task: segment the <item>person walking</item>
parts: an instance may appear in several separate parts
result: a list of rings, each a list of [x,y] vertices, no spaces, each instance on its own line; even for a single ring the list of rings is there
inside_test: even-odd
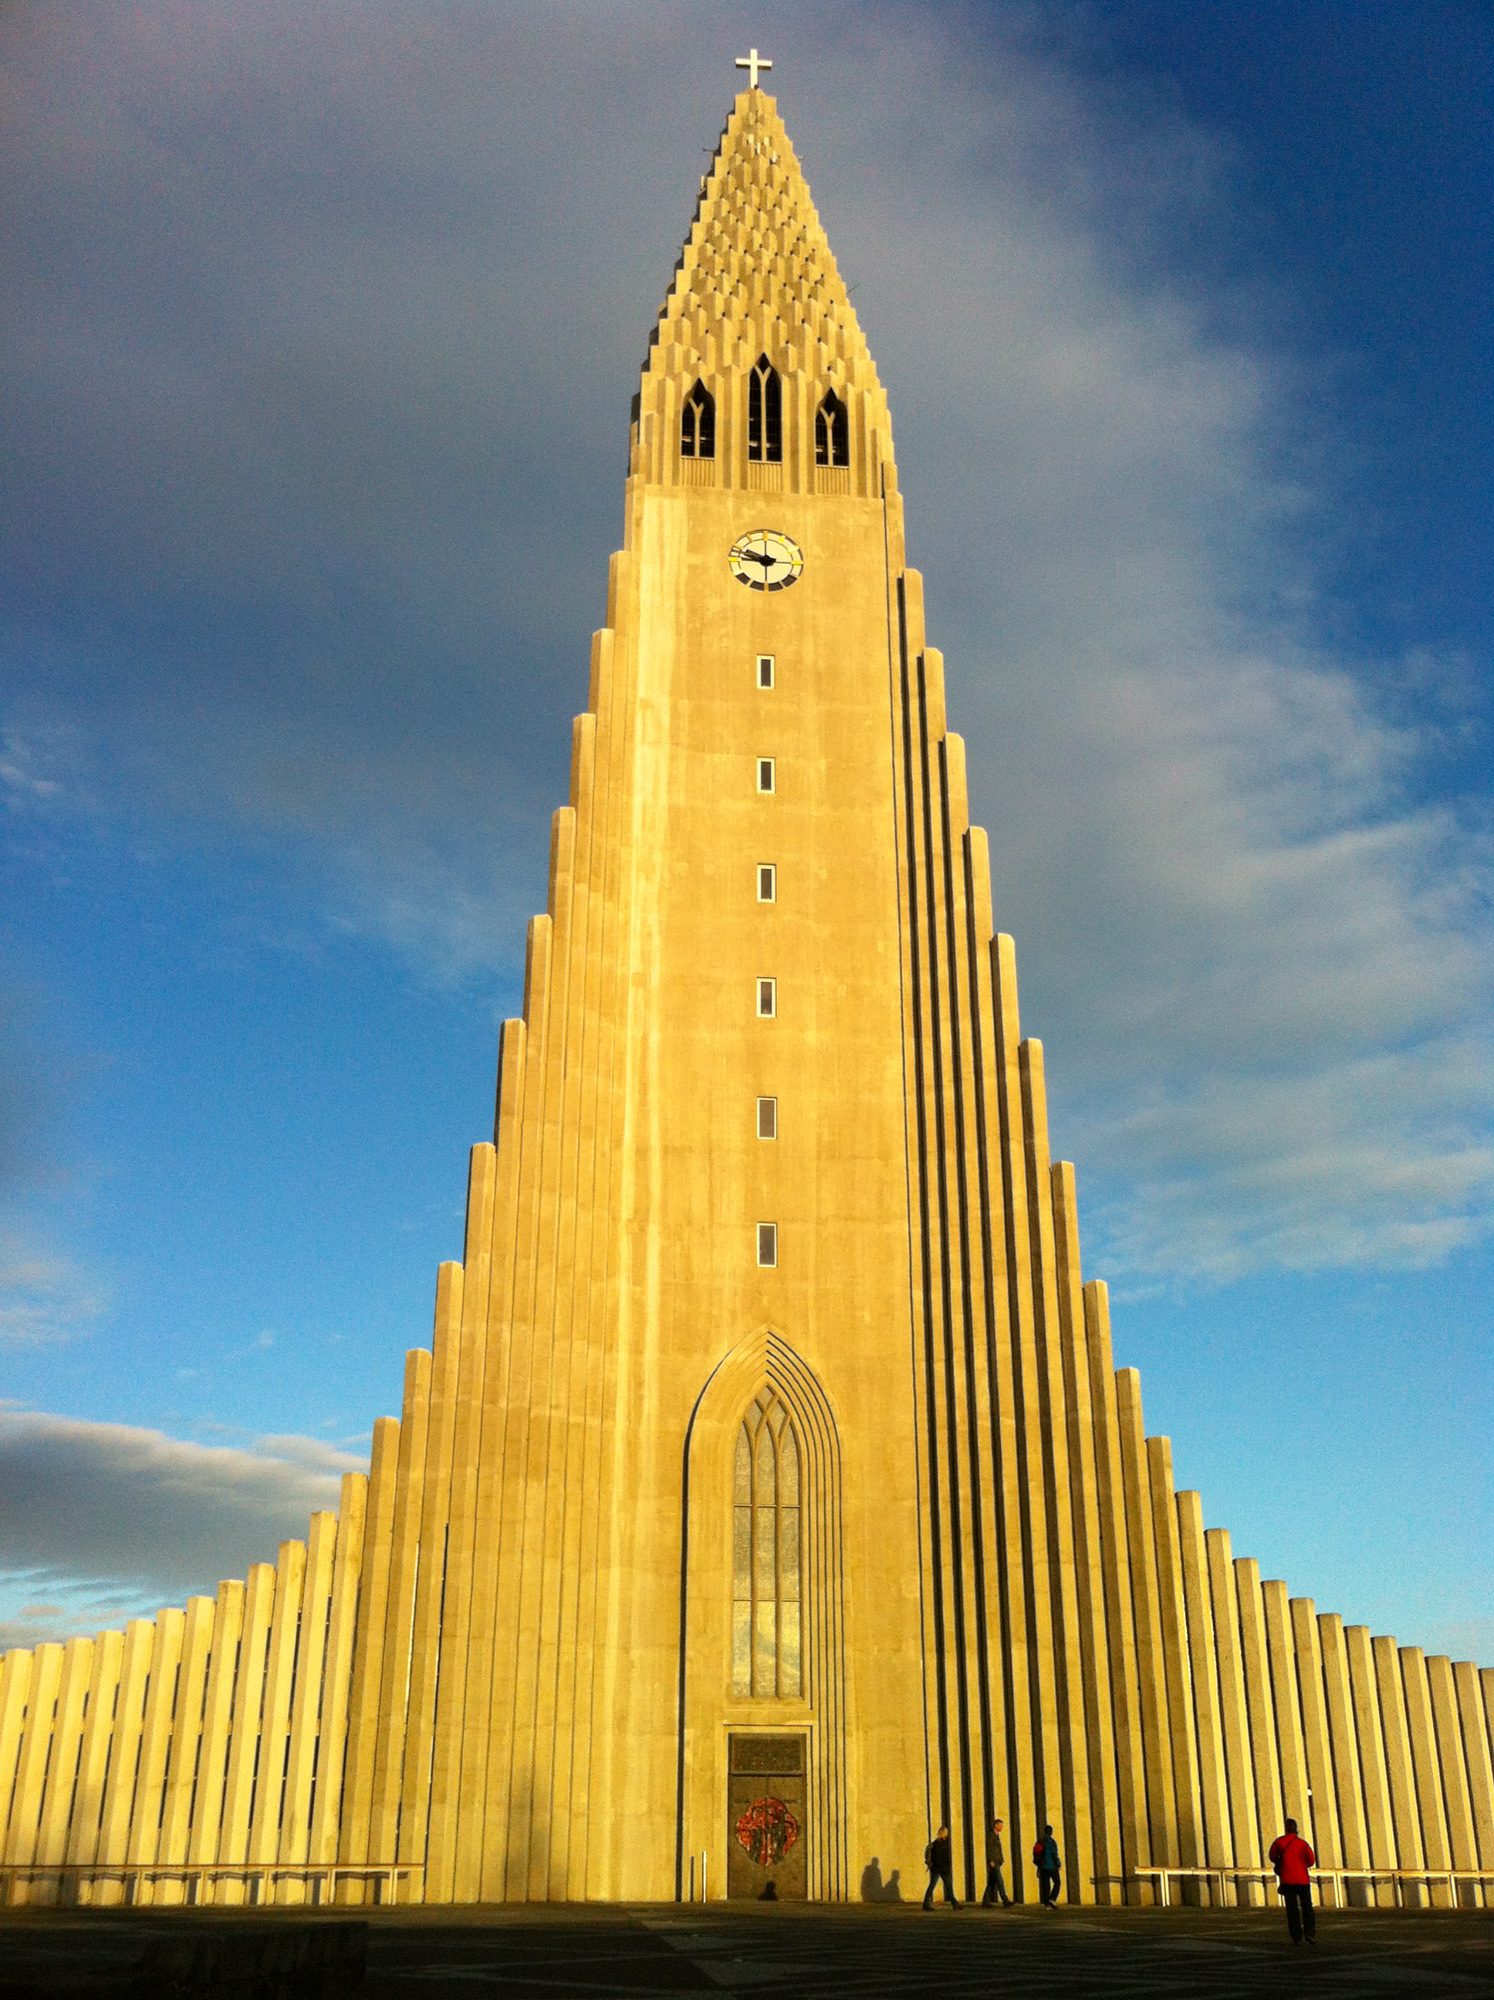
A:
[[[1309,1871],[1316,1861],[1314,1849],[1299,1835],[1295,1818],[1286,1818],[1284,1832],[1271,1844],[1268,1857],[1275,1873],[1285,1905],[1289,1934],[1293,1944],[1315,1943],[1315,1916]]]
[[[922,1905],[924,1910],[932,1909],[936,1884],[942,1883],[947,1904],[956,1909],[960,1907],[954,1893],[952,1879],[952,1854],[949,1827],[941,1825],[926,1851],[926,1859],[929,1870],[929,1881]]]
[[[1004,1883],[1003,1870],[1005,1860],[1002,1819],[992,1820],[986,1843],[987,1881],[981,1905],[988,1908],[998,1903],[1003,1907],[1009,1907],[1011,1902]]]
[[[1038,1877],[1041,1904],[1048,1907],[1057,1907],[1060,1883],[1061,1861],[1058,1848],[1051,1825],[1045,1825],[1042,1836],[1033,1844],[1032,1856]]]

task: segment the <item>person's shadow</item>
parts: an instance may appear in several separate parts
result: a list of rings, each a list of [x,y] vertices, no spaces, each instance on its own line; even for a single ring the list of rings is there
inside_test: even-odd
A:
[[[885,1881],[882,1875],[879,1857],[873,1856],[864,1869],[861,1878],[861,1891],[863,1902],[901,1902],[900,1871],[895,1868]]]

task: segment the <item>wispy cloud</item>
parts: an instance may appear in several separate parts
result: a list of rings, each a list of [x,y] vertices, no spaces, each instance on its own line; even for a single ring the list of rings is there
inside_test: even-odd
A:
[[[95,1423],[42,1412],[0,1407],[0,1601],[11,1622],[0,1621],[0,1645],[29,1642],[16,1634],[74,1619],[74,1630],[86,1630],[215,1588],[221,1577],[242,1576],[248,1563],[273,1559],[280,1540],[304,1535],[311,1512],[336,1506],[342,1473],[367,1466],[367,1458],[311,1437],[263,1437],[243,1447],[208,1446],[129,1425]]]
[[[0,1227],[0,1348],[45,1345],[75,1337],[95,1325],[105,1309],[106,1297],[101,1288],[70,1258],[41,1250],[18,1231]]]
[[[1091,82],[1039,11],[936,10],[802,6],[755,13],[758,40],[779,26],[795,52],[774,78],[893,400],[913,556],[928,572],[931,638],[948,652],[952,718],[969,738],[974,808],[991,830],[1000,922],[1018,937],[1027,1028],[1048,1041],[1057,1144],[1080,1161],[1091,1261],[1133,1281],[1434,1260],[1486,1231],[1491,1211],[1490,856],[1486,828],[1438,762],[1488,726],[1476,669],[1426,642],[1387,659],[1346,628],[1330,582],[1341,550],[1369,531],[1368,450],[1334,387],[1344,359],[1231,251],[1238,198],[1229,150],[1173,113]],[[462,12],[326,7],[288,19],[225,6],[162,4],[100,16],[17,92],[15,190],[48,257],[20,268],[9,299],[25,384],[10,453],[28,504],[15,534],[31,589],[26,629],[56,632],[49,695],[60,718],[91,700],[115,716],[118,772],[188,825],[213,816],[316,857],[331,921],[377,936],[427,974],[489,979],[518,960],[524,918],[542,897],[548,812],[564,790],[569,728],[619,520],[618,448],[642,343],[689,214],[680,107],[722,102],[729,79],[678,7]],[[15,796],[53,781],[22,743]]]

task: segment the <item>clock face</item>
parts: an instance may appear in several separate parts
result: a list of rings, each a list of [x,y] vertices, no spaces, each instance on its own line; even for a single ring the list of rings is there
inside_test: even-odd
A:
[[[728,553],[729,564],[738,581],[755,590],[778,591],[788,587],[797,581],[802,572],[804,560],[802,551],[786,534],[772,530],[759,530],[748,533],[736,541]]]

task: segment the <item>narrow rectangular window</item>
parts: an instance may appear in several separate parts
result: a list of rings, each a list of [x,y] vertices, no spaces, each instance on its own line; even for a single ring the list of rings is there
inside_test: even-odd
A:
[[[759,1267],[768,1268],[776,1267],[778,1260],[777,1227],[775,1223],[761,1221],[757,1226],[757,1262]]]
[[[772,689],[775,684],[775,657],[770,655],[758,655],[756,661],[757,683],[758,689]]]
[[[757,1013],[760,1018],[773,1018],[776,1014],[776,980],[772,978],[759,978],[757,982]]]
[[[761,794],[770,794],[776,792],[776,776],[775,759],[760,756],[757,760],[757,791]]]
[[[776,1140],[778,1134],[777,1101],[775,1097],[761,1095],[757,1100],[757,1136],[762,1140]]]
[[[757,871],[757,895],[759,903],[770,903],[776,901],[776,866],[772,864],[759,864]]]

